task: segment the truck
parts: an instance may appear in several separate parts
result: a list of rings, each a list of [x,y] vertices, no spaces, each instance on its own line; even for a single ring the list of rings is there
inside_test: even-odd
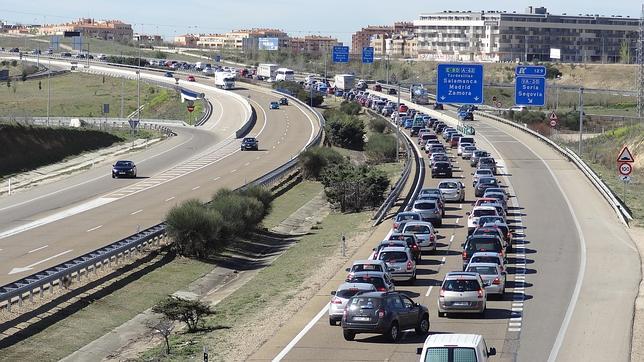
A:
[[[258,79],[263,80],[275,80],[276,76],[277,69],[279,68],[279,64],[259,64],[256,75],[257,75]]]
[[[340,75],[335,75],[334,80],[334,86],[335,88],[340,90],[347,91],[353,88],[355,80],[355,76],[350,74],[338,74]]]
[[[215,72],[215,86],[221,89],[229,90],[234,88],[235,86],[235,77],[234,73],[218,71],[219,72]]]
[[[412,84],[410,87],[410,101],[414,103],[424,105],[429,104],[429,99],[427,89],[426,90],[422,84]]]

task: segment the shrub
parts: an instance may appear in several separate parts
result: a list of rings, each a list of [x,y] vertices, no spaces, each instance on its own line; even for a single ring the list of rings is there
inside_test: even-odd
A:
[[[332,165],[324,169],[322,176],[322,182],[325,188],[325,192],[327,199],[331,202],[339,205],[342,212],[350,211],[355,212],[361,211],[365,206],[378,206],[384,199],[384,192],[389,188],[389,180],[385,172],[365,166],[356,167],[348,163]]]
[[[370,129],[374,132],[380,133],[384,133],[387,129],[387,121],[384,119],[380,117],[372,117],[369,121],[369,125]]]
[[[164,300],[160,302],[152,308],[152,312],[163,314],[170,320],[179,321],[186,323],[189,332],[194,332],[198,330],[204,317],[215,314],[215,312],[210,309],[209,305],[199,301],[187,300],[173,296],[169,296]]]
[[[366,155],[369,161],[373,163],[379,163],[393,161],[396,157],[396,140],[394,136],[375,133],[370,136],[365,148]]]
[[[251,186],[247,188],[240,191],[241,195],[253,198],[261,202],[263,207],[264,215],[265,217],[269,213],[272,207],[273,195],[268,189],[262,186]]]
[[[199,200],[194,199],[190,199],[177,206],[173,207],[168,213],[166,217],[167,231],[168,235],[174,240],[173,248],[179,255],[186,256],[193,256],[199,258],[204,258],[224,246],[221,236],[223,219],[221,214],[215,210],[210,210],[203,205]]]
[[[329,109],[324,112],[324,116],[326,120],[325,129],[328,137],[332,144],[345,148],[356,150],[362,150],[364,146],[364,123],[357,117],[348,115],[337,110]]]
[[[210,208],[219,212],[222,216],[222,235],[227,239],[246,233],[255,229],[262,220],[265,214],[263,204],[258,200],[252,197],[242,195],[238,192],[222,189],[214,195],[210,204]]]
[[[316,147],[303,152],[299,155],[299,162],[303,177],[307,179],[319,180],[322,170],[330,164],[340,164],[346,162],[342,155],[330,148],[320,147]]]
[[[355,102],[343,101],[340,106],[340,111],[346,114],[351,115],[357,115],[361,112],[362,106],[359,104]]]

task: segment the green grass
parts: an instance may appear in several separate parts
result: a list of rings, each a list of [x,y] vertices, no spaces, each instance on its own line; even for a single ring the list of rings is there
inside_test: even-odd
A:
[[[272,211],[267,215],[263,221],[263,225],[267,228],[270,229],[276,226],[309,201],[323,189],[322,185],[318,182],[308,181],[302,181],[295,186],[290,190],[281,196],[275,199],[272,204]]]
[[[159,358],[170,361],[183,361],[198,357],[204,345],[208,346],[212,360],[220,360],[224,358],[227,351],[235,347],[230,342],[233,334],[240,328],[248,328],[245,324],[250,323],[266,313],[269,305],[280,305],[292,298],[299,291],[310,286],[302,286],[302,282],[314,273],[326,258],[339,254],[340,236],[343,232],[348,238],[366,230],[365,226],[373,212],[369,211],[361,213],[349,214],[332,213],[310,234],[305,236],[296,244],[289,249],[272,264],[258,273],[255,277],[231,295],[220,302],[215,309],[218,313],[207,320],[206,327],[221,328],[211,332],[181,333],[174,335],[171,339],[173,351],[170,356],[161,357],[161,346],[156,346],[144,354],[140,359],[149,360]]]
[[[106,103],[110,105],[110,112],[107,117],[120,117],[121,99],[121,91],[124,96],[124,117],[136,110],[137,104],[137,87],[135,81],[113,78],[81,73],[69,73],[64,75],[56,76],[51,78],[51,101],[50,116],[55,117],[63,116],[72,117],[102,117],[102,105]],[[0,84],[0,114],[11,117],[47,116],[48,79],[17,81],[12,82],[10,87],[6,87],[6,83]],[[176,119],[188,121],[190,116],[176,91],[147,84],[142,81],[141,86],[141,103],[146,105],[142,113],[141,118],[170,119]],[[193,117],[197,118],[202,111],[201,102],[196,102]]]
[[[392,162],[394,163],[387,163],[375,165],[376,168],[386,173],[390,180],[392,186],[398,179],[403,169],[404,165],[403,163],[398,163]]]
[[[144,275],[124,288],[117,290],[102,298],[94,301],[78,311],[66,317],[61,321],[46,328],[32,337],[2,350],[0,361],[17,361],[22,360],[28,355],[30,360],[47,361],[57,361],[107,333],[116,327],[131,319],[141,312],[151,307],[157,301],[181,288],[208,272],[212,269],[212,264],[188,259],[176,259],[152,272]]]

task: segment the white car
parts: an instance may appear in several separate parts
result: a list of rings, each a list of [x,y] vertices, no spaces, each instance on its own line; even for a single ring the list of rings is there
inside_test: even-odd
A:
[[[493,294],[498,295],[502,298],[505,293],[506,275],[496,263],[474,263],[470,261],[465,272],[471,272],[478,273],[484,281],[485,289],[488,295]]]
[[[467,146],[465,147],[464,147],[461,153],[461,157],[466,160],[470,159],[475,151],[477,150],[476,146]]]
[[[492,206],[475,206],[471,212],[466,213],[468,216],[467,224],[468,226],[468,235],[472,233],[478,226],[479,218],[482,216],[499,216],[496,207]]]
[[[415,235],[418,241],[419,246],[423,249],[420,250],[429,250],[436,251],[436,233],[431,222],[417,221],[410,221],[405,224],[402,233],[411,233]]]
[[[359,293],[376,291],[376,287],[372,284],[366,283],[344,283],[339,286],[337,290],[331,292],[332,297],[329,306],[329,321],[330,325],[335,326],[342,319],[345,307],[349,299]]]
[[[355,273],[360,272],[383,272],[390,275],[390,271],[386,264],[382,261],[378,260],[364,259],[366,260],[355,260],[350,268],[344,269],[349,273],[346,280],[350,280]]]
[[[505,261],[503,256],[499,253],[493,252],[477,252],[473,254],[469,260],[469,263],[492,263],[497,264],[500,268],[502,272],[506,271]]]
[[[472,144],[466,143],[459,143],[457,149],[457,155],[461,156],[463,151],[465,147],[470,146],[472,146]]]
[[[433,356],[438,356],[436,360],[440,361],[453,360],[448,358],[449,353],[453,356],[462,356],[463,360],[481,362],[487,362],[490,357],[496,355],[496,350],[493,346],[488,349],[484,339],[481,335],[469,334],[431,334],[425,341],[423,347],[417,348],[417,354],[421,355],[420,361],[434,361]]]

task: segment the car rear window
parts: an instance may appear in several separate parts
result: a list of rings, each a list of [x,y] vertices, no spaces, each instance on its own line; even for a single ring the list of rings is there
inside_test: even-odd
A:
[[[417,209],[424,210],[430,210],[436,208],[435,203],[433,202],[420,202],[422,203],[418,203],[413,206]]]
[[[492,178],[482,178],[478,181],[482,184],[491,185],[496,185],[497,182],[496,179]]]
[[[458,188],[458,184],[455,182],[444,182],[439,185],[439,188],[444,189],[456,189]]]
[[[418,233],[422,234],[426,234],[430,233],[430,230],[428,226],[424,225],[407,225],[404,230],[404,232]]]
[[[396,221],[409,220],[420,220],[420,219],[419,215],[415,214],[400,214],[396,216]]]
[[[371,271],[372,272],[376,271],[380,272],[383,271],[380,264],[356,264],[355,266],[354,264],[352,271],[355,272]]]
[[[381,304],[381,298],[365,297],[353,297],[349,302],[349,307],[352,309],[356,308],[363,309],[374,309],[378,308]]]
[[[432,347],[427,350],[425,362],[447,362],[451,361],[456,362],[477,362],[476,354],[474,348],[460,347]]]
[[[354,283],[368,283],[373,285],[377,288],[384,288],[385,286],[384,282],[382,278],[377,276],[355,276],[349,280],[349,282]]]
[[[500,261],[498,257],[490,256],[477,256],[472,258],[470,262],[473,263],[494,263],[498,265],[500,265]]]
[[[471,266],[473,267],[468,267],[467,271],[470,272],[474,272],[478,273],[482,275],[493,275],[497,273],[495,268],[494,267],[486,266]]]
[[[352,288],[350,289],[337,291],[335,295],[340,298],[347,299],[348,299],[354,296],[364,290],[361,290],[356,288]]]
[[[468,249],[472,250],[481,251],[497,251],[501,249],[501,248],[498,242],[495,242],[490,240],[486,240],[484,241],[473,241],[469,243],[468,244]]]
[[[473,211],[474,218],[475,217],[495,215],[496,215],[496,210],[486,209],[477,209]]]
[[[469,291],[475,291],[479,290],[479,284],[477,280],[471,279],[449,279],[444,283],[443,288],[446,291],[464,292]]]
[[[386,252],[381,252],[378,257],[379,260],[382,260],[389,263],[397,263],[406,262],[407,260],[407,255],[405,252],[399,251],[384,251]]]

